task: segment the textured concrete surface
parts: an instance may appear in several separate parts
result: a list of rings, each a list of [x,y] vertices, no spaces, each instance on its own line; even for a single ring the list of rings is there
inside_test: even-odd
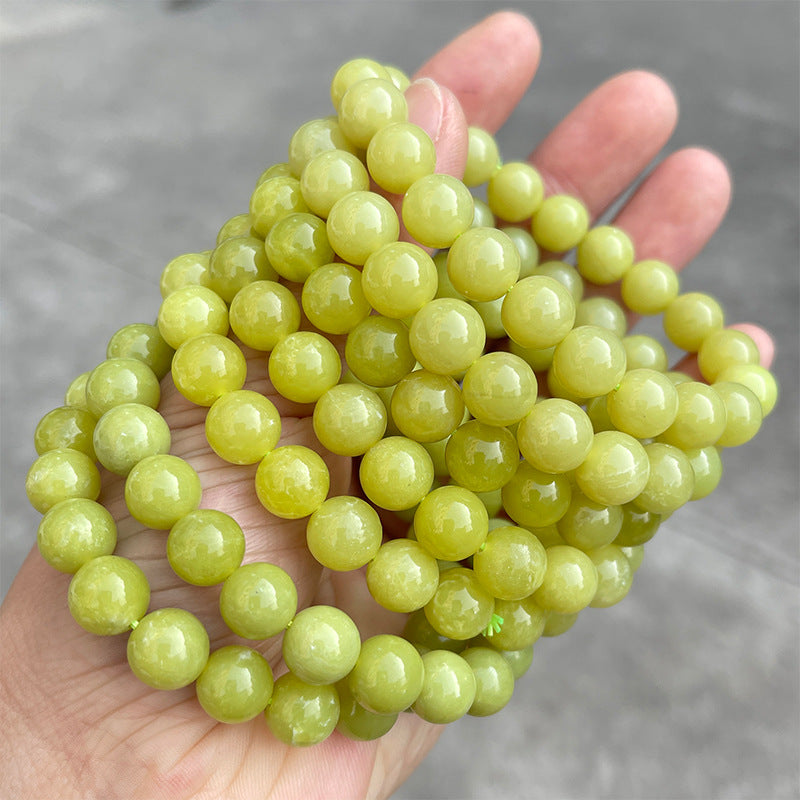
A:
[[[758,321],[774,331],[782,399],[756,441],[727,455],[722,485],[712,497],[675,514],[651,544],[631,595],[616,609],[587,611],[567,636],[538,643],[533,665],[508,708],[492,719],[468,719],[451,726],[423,765],[394,798],[798,798],[798,731],[798,8],[796,2],[511,2],[535,18],[545,43],[539,76],[499,138],[506,157],[522,157],[587,91],[616,72],[633,67],[653,68],[670,80],[681,100],[681,121],[667,151],[698,143],[716,150],[729,163],[736,187],[731,209],[718,234],[686,274],[683,285],[716,293],[734,320]],[[96,3],[3,0],[0,36],[2,51],[2,517],[0,549],[3,594],[35,539],[37,517],[24,499],[23,478],[33,457],[32,432],[39,417],[59,403],[70,379],[103,359],[108,336],[125,322],[153,320],[158,304],[157,275],[174,254],[210,247],[221,222],[246,208],[254,179],[267,164],[284,159],[289,135],[304,120],[328,113],[327,83],[337,64],[357,54],[372,55],[411,71],[452,35],[500,6],[478,2],[334,3],[182,2]]]

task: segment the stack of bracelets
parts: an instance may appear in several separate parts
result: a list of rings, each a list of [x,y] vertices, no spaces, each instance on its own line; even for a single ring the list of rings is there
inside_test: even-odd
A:
[[[337,115],[306,122],[292,137],[288,159],[261,174],[246,212],[224,223],[214,250],[178,256],[163,269],[158,324],[128,324],[111,336],[105,362],[71,382],[63,406],[48,413],[35,428],[37,459],[27,475],[27,496],[43,517],[37,533],[40,553],[55,569],[72,574],[67,603],[77,624],[97,635],[129,634],[126,653],[133,673],[151,688],[170,690],[196,683],[197,700],[212,718],[230,724],[263,715],[277,740],[298,746],[319,743],[335,730],[365,741],[385,734],[404,710],[436,724],[495,713],[509,702],[517,679],[529,668],[536,639],[566,632],[584,607],[611,607],[627,595],[647,542],[669,514],[713,491],[722,476],[721,451],[751,440],[777,400],[777,385],[746,333],[725,328],[722,307],[707,293],[680,293],[676,270],[657,260],[636,261],[630,237],[616,226],[591,227],[582,202],[565,195],[544,196],[543,180],[528,162],[501,163],[491,135],[471,127],[464,181],[436,172],[436,149],[426,132],[407,121],[406,75],[368,59],[354,59],[337,70],[330,92]],[[307,549],[323,567],[337,571],[365,569],[369,591],[381,607],[410,615],[403,633],[361,637],[354,621],[337,607],[316,604],[297,612],[298,592],[288,572],[267,562],[245,563],[245,535],[232,515],[201,508],[201,479],[187,461],[170,454],[171,431],[159,412],[160,380],[170,372],[178,392],[207,411],[204,430],[212,451],[231,464],[255,465],[255,491],[268,520],[307,518]],[[219,612],[232,633],[249,641],[281,635],[287,673],[275,680],[269,664],[254,648],[234,644],[210,652],[208,633],[195,615],[175,607],[151,611],[149,582],[135,562],[116,555],[117,524],[98,500],[102,480],[96,463],[125,479],[124,498],[131,516],[150,529],[169,531],[165,552],[175,574],[196,587],[221,585]],[[359,460],[360,495],[328,497],[331,476],[321,455],[304,445],[279,446],[282,418],[267,396],[244,388],[247,362],[238,343],[268,354],[266,366],[274,390],[292,403],[313,404],[313,429],[323,449]],[[665,349],[654,337],[627,335],[627,311],[608,297],[583,298],[584,284],[619,285],[621,299],[633,314],[664,314],[663,329],[670,342],[696,356],[702,381],[669,369]],[[386,537],[379,512],[393,512],[410,526],[404,539]],[[399,241],[399,213],[372,185],[396,199],[404,227],[418,244]],[[540,259],[540,252],[574,254],[574,262]],[[331,337],[346,335],[345,366]],[[475,200],[467,187],[485,184],[487,201]]]

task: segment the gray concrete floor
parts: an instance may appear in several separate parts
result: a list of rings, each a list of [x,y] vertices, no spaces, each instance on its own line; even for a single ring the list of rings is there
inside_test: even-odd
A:
[[[687,274],[684,286],[708,289],[722,299],[731,319],[761,322],[775,333],[782,400],[756,441],[728,455],[722,485],[712,497],[675,514],[651,544],[631,595],[616,609],[586,612],[569,635],[541,643],[511,706],[495,717],[450,725],[436,750],[394,798],[798,798],[798,332],[798,4],[794,2],[641,2],[508,3],[535,18],[544,42],[542,66],[535,83],[499,139],[506,157],[523,157],[572,105],[604,78],[630,67],[658,70],[674,85],[681,102],[681,120],[669,150],[698,143],[716,150],[729,164],[736,184],[733,205],[720,231]],[[38,418],[59,403],[70,379],[103,359],[108,336],[125,322],[153,320],[159,301],[157,278],[164,264],[177,253],[210,247],[222,220],[245,209],[254,179],[267,164],[284,159],[289,135],[304,120],[328,113],[327,80],[339,63],[357,54],[371,55],[411,71],[442,43],[498,6],[483,2],[330,3],[148,2],[129,3],[4,0],[0,10],[2,145],[2,515],[0,550],[3,595],[35,538],[37,516],[24,500],[24,475],[34,456],[32,433]]]

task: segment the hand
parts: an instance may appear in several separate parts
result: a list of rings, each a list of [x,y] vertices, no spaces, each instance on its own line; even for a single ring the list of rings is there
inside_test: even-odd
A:
[[[192,687],[171,692],[155,692],[137,680],[127,667],[124,637],[99,638],[82,631],[70,617],[65,599],[69,576],[54,572],[34,549],[25,562],[0,611],[0,706],[4,723],[2,788],[12,797],[148,798],[175,797],[387,797],[433,746],[440,729],[404,713],[388,736],[373,743],[354,743],[336,734],[313,749],[293,749],[277,742],[260,719],[237,727],[214,723],[197,704]],[[548,192],[566,192],[580,197],[596,218],[628,187],[666,143],[676,123],[676,103],[667,85],[655,75],[633,71],[609,80],[583,101],[532,154],[531,159],[544,178]],[[533,77],[539,58],[539,38],[529,22],[516,14],[496,14],[452,42],[417,73],[436,82],[416,84],[408,93],[412,120],[426,128],[437,144],[439,169],[458,175],[464,166],[467,123],[496,131],[509,116]],[[333,603],[353,614],[364,636],[396,627],[396,618],[381,611],[371,599],[360,572],[336,574],[321,570],[305,548],[304,521],[270,521],[253,493],[253,468],[227,465],[208,449],[203,430],[204,410],[186,402],[166,378],[160,409],[173,431],[173,453],[188,459],[202,477],[204,505],[232,513],[247,533],[247,561],[264,560],[279,564],[296,580],[301,607],[314,603]],[[707,151],[687,148],[666,158],[647,178],[615,220],[634,238],[638,258],[660,258],[681,269],[700,251],[719,225],[729,203],[730,181],[722,161]],[[177,580],[165,558],[164,533],[145,529],[126,513],[121,479],[106,475],[101,499],[119,522],[118,554],[131,558],[144,569],[152,588],[151,608],[178,606],[195,612],[207,626],[213,648],[236,641],[218,617],[216,590],[190,587]],[[264,355],[248,352],[249,388],[268,394],[283,414],[282,444],[303,444],[317,448],[307,409],[280,399],[265,379]],[[331,496],[348,491],[351,477],[350,460],[324,453],[332,476]],[[772,357],[772,343],[766,333],[749,325],[767,367]],[[275,669],[280,663],[280,642],[272,639],[261,648]]]

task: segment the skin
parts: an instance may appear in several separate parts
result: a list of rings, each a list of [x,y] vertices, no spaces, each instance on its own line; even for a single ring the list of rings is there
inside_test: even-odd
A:
[[[255,798],[388,797],[433,747],[441,728],[404,713],[389,734],[377,742],[353,742],[337,734],[312,749],[291,748],[275,741],[260,718],[236,727],[214,722],[199,707],[192,687],[169,692],[153,691],[132,676],[125,657],[126,637],[95,637],[81,630],[70,617],[65,598],[70,576],[54,572],[33,548],[0,608],[0,713],[6,734],[0,741],[0,794],[17,797],[106,798]],[[677,121],[677,105],[670,87],[657,75],[635,70],[610,79],[585,98],[529,156],[544,178],[548,193],[566,192],[579,196],[595,218],[644,170],[669,139]],[[492,15],[451,42],[420,69],[408,94],[411,120],[427,129],[437,146],[439,170],[460,176],[466,159],[466,125],[473,124],[497,131],[529,86],[539,62],[540,40],[532,22],[516,13],[504,12]],[[354,617],[364,637],[398,628],[369,596],[362,572],[334,574],[321,570],[305,548],[304,521],[268,520],[252,489],[255,467],[228,465],[210,451],[203,432],[205,411],[185,401],[167,376],[162,385],[161,412],[173,430],[173,453],[187,459],[199,472],[204,490],[203,505],[233,514],[248,536],[247,561],[266,560],[283,567],[296,580],[301,608],[316,602],[338,605]],[[615,222],[632,235],[638,258],[658,258],[682,269],[701,250],[720,224],[730,200],[731,181],[722,160],[708,150],[689,148],[673,153],[658,165],[621,210]],[[151,609],[173,605],[195,612],[208,628],[212,649],[239,641],[226,630],[217,611],[218,590],[186,586],[173,574],[164,556],[164,533],[145,529],[126,513],[120,478],[106,474],[101,499],[119,522],[118,554],[134,559],[145,572],[152,587]],[[282,444],[302,444],[319,449],[312,431],[309,406],[292,404],[277,395],[264,376],[263,355],[247,350],[249,388],[269,395],[283,416]],[[331,496],[350,490],[351,460],[324,453],[332,477]],[[768,334],[752,325],[740,325],[756,340],[764,366],[771,364],[774,347]],[[282,670],[279,637],[257,645],[279,675]],[[697,373],[692,358],[678,367]]]

